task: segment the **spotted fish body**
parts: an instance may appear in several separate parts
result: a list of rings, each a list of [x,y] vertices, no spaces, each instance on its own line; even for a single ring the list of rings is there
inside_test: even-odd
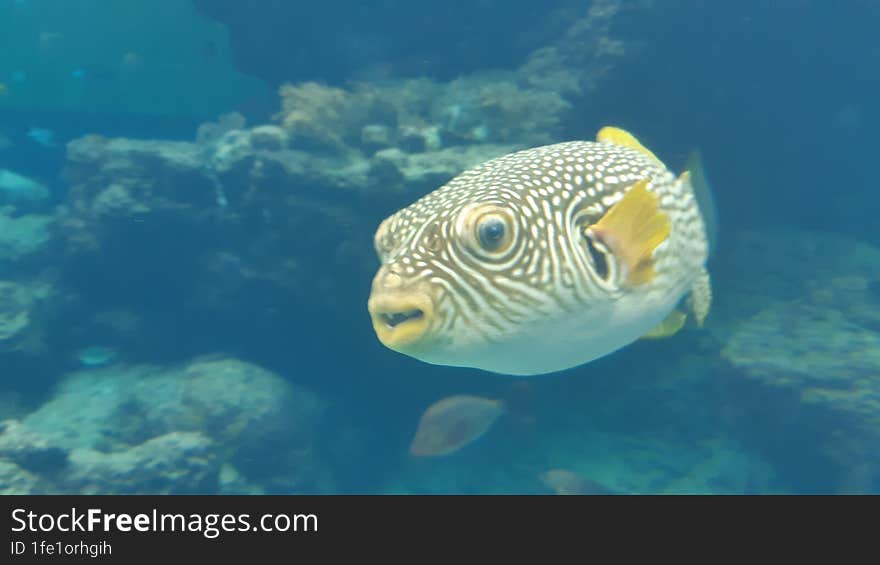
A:
[[[698,324],[707,315],[711,293],[705,265],[708,253],[707,231],[687,172],[678,177],[626,132],[605,127],[596,141],[573,141],[519,151],[489,161],[467,171],[383,221],[375,235],[375,246],[382,264],[374,278],[368,306],[378,339],[390,348],[429,363],[477,368],[510,375],[535,375],[567,369],[608,354],[646,335],[668,318],[686,295]]]

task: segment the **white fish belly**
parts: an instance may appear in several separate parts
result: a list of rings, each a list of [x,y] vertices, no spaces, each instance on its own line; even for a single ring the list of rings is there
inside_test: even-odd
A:
[[[524,377],[551,373],[575,367],[609,354],[635,341],[660,324],[680,300],[685,290],[685,284],[669,292],[634,293],[626,295],[600,309],[591,309],[582,314],[537,324],[514,338],[506,338],[502,344],[477,347],[469,351],[458,349],[448,359],[444,354],[430,355],[422,360],[435,364],[477,368],[496,373]]]

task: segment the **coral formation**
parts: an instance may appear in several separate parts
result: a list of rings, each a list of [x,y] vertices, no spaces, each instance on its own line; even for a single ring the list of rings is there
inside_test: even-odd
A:
[[[86,448],[72,450],[70,454],[70,471],[58,482],[67,490],[84,494],[137,494],[150,493],[163,494],[203,492],[210,489],[217,480],[217,445],[202,434],[191,432],[171,432],[148,440],[127,450],[106,453]]]
[[[572,23],[553,44],[542,47],[534,51],[518,71],[521,80],[526,84],[554,90],[568,97],[582,96],[596,90],[603,79],[617,63],[637,48],[636,41],[625,40],[615,34],[613,27],[626,13],[649,12],[652,5],[651,0],[624,3],[617,0],[594,0],[585,7],[577,3],[563,8],[558,18],[566,18]]]
[[[48,298],[51,290],[48,285],[40,283],[23,284],[15,281],[0,281],[0,352],[19,349],[27,339],[27,332],[32,329],[33,314],[42,301]]]
[[[869,377],[880,370],[880,295],[875,290],[880,284],[880,250],[861,242],[839,235],[792,231],[777,233],[749,233],[738,236],[743,260],[768,265],[761,277],[755,277],[748,285],[757,287],[764,280],[765,286],[749,300],[744,300],[738,319],[729,321],[723,356],[752,377],[773,386],[794,387],[804,393],[804,401],[836,403],[843,413],[858,416],[856,397],[870,403],[880,390],[874,388]],[[862,412],[865,417],[878,413],[875,406]],[[749,293],[744,283],[739,292]],[[757,253],[767,256],[766,263]]]
[[[873,464],[875,478],[880,480],[880,459],[875,448],[880,438],[880,346],[880,249],[848,237],[834,234],[791,230],[775,232],[746,232],[738,235],[730,265],[742,269],[750,265],[762,265],[762,271],[755,276],[731,278],[731,288],[724,302],[737,305],[721,312],[723,323],[716,330],[725,343],[720,354],[745,377],[769,389],[786,393],[791,428],[779,431],[792,441],[807,434],[814,445],[823,446],[826,457],[837,461],[843,470],[855,464]],[[822,426],[808,425],[804,422],[822,422]]]
[[[285,84],[279,90],[283,108],[273,119],[287,131],[291,147],[305,150],[339,152],[359,151],[368,155],[374,150],[393,147],[413,153],[466,144],[501,143],[525,146],[545,143],[558,138],[562,118],[571,106],[554,90],[520,86],[514,72],[479,72],[444,84],[426,78],[354,84],[349,90],[313,83]]]
[[[26,488],[30,492],[67,492],[74,493],[215,492],[223,472],[227,489],[251,489],[246,477],[257,476],[263,484],[291,492],[328,479],[316,475],[318,462],[312,450],[324,404],[314,393],[286,381],[262,368],[233,358],[212,357],[193,360],[178,367],[118,366],[85,370],[69,375],[46,403],[19,421],[10,419],[0,424],[0,489]]]
[[[0,169],[0,210],[5,206],[12,206],[21,211],[39,209],[45,207],[46,203],[50,196],[50,190],[41,183],[12,171],[5,169]]]
[[[18,216],[13,214],[13,207],[0,207],[0,266],[16,264],[19,269],[24,268],[19,263],[26,259],[30,264],[41,258],[48,245],[50,237],[50,225],[53,220],[53,216],[31,214]]]

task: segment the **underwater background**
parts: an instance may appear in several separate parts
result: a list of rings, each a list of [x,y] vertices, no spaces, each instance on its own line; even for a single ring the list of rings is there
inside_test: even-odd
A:
[[[880,3],[875,0],[700,2],[696,0],[329,0],[318,3],[218,0],[0,0],[0,493],[880,493],[880,200],[874,166],[880,122]],[[590,139],[607,123],[631,130],[674,170],[680,170],[692,149],[700,149],[714,192],[721,236],[710,262],[715,302],[705,326],[661,340],[643,340],[576,369],[527,379],[422,363],[383,348],[373,333],[365,304],[377,265],[372,236],[380,220],[471,166],[514,150],[565,140]],[[416,457],[408,450],[423,411],[436,401],[460,393],[502,400],[507,409],[484,435],[446,457]]]

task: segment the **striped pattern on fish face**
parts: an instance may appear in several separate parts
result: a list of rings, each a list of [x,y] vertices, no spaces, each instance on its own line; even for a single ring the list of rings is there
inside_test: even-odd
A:
[[[572,141],[520,151],[491,160],[464,173],[381,222],[374,239],[382,265],[374,279],[368,306],[378,338],[388,347],[430,363],[472,367],[514,375],[538,374],[564,369],[595,359],[631,342],[658,324],[682,297],[706,260],[707,248],[704,226],[690,186],[676,177],[660,163],[631,148],[606,142]],[[599,221],[642,179],[671,225],[668,236],[653,250],[653,277],[645,284],[627,285],[624,264],[602,243],[585,236],[585,230]]]

